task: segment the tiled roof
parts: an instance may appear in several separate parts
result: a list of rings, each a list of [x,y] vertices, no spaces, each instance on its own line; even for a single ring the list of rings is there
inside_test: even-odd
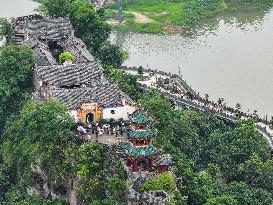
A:
[[[45,16],[39,15],[31,15],[33,16],[20,17],[15,19],[15,22],[13,22],[13,25],[20,24],[25,24],[25,25],[27,29],[26,30],[30,39],[41,39],[45,40],[50,39],[57,39],[66,38],[70,35],[73,30],[68,17],[62,18],[53,18]]]
[[[123,149],[128,151],[129,150],[132,148],[132,144],[130,143],[120,143],[120,147]]]
[[[63,41],[62,40],[60,44],[64,49],[64,51],[66,51],[72,54],[74,57],[76,61],[76,63],[86,62],[90,61],[89,62],[96,60],[95,59],[90,53],[87,49],[85,44],[79,39],[75,37],[70,37]]]
[[[50,85],[58,85],[56,86],[69,85],[67,86],[74,85],[85,84],[87,85],[95,81],[103,81],[103,72],[102,70],[96,62],[92,62],[90,63],[86,63],[67,65],[42,66],[38,66],[34,69],[38,79],[43,81]]]
[[[147,146],[143,147],[134,147],[129,150],[127,154],[129,155],[127,156],[136,157],[148,157],[154,155],[159,154],[159,151],[153,146]]]
[[[113,84],[93,84],[90,86],[82,86],[78,88],[70,88],[70,89],[53,86],[48,86],[47,88],[47,92],[50,93],[51,98],[59,100],[62,103],[69,109],[75,109],[79,108],[82,103],[85,103],[96,102],[102,105],[117,105],[121,104],[122,99],[126,99],[130,101],[130,98],[119,89],[117,85]]]
[[[137,138],[135,139],[150,138],[157,134],[156,130],[149,130],[151,129],[145,130],[135,130],[131,128],[128,128],[127,130],[128,136],[129,134],[128,138]]]
[[[130,117],[129,116],[129,121],[133,123],[140,124],[144,124],[148,123],[148,118],[147,116],[142,109],[137,109],[139,110],[134,111]]]
[[[34,70],[37,78],[43,82],[42,86],[36,82],[37,90],[33,95],[33,98],[37,100],[46,100],[51,98],[59,100],[62,103],[69,109],[75,109],[79,108],[81,104],[85,103],[96,102],[102,105],[120,105],[125,98],[130,103],[132,103],[131,98],[121,91],[116,84],[111,83],[104,77],[103,72],[99,65],[95,62],[95,58],[91,55],[82,41],[74,36],[73,29],[68,17],[62,18],[53,18],[40,15],[31,15],[29,16],[19,17],[12,21],[12,26],[13,34],[22,40],[19,44],[25,44],[31,47],[36,57],[34,63]],[[56,56],[55,57],[56,51],[52,52],[56,45],[58,52],[67,51],[73,55],[76,61],[71,65],[60,65]],[[53,41],[55,46],[51,46]]]
[[[164,154],[159,156],[153,161],[152,165],[153,163],[153,166],[171,166],[176,164],[174,160],[172,158],[170,154]]]

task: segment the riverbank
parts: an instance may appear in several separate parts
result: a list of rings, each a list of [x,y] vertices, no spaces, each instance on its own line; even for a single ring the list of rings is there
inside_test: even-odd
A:
[[[145,0],[123,0],[124,24],[112,23],[110,22],[117,22],[118,16],[115,3],[111,3],[106,6],[106,17],[114,29],[124,32],[131,31],[139,33],[176,33],[184,29],[189,28],[201,20],[226,12],[240,12],[241,9],[247,9],[245,8],[253,9],[262,7],[269,7],[269,4],[259,3],[241,3],[235,2],[231,3],[226,0],[212,0],[209,2],[204,3],[204,1],[193,0],[183,1],[184,2],[169,0],[165,1]],[[146,19],[150,19],[150,21],[140,22],[135,14],[138,14],[146,17]]]

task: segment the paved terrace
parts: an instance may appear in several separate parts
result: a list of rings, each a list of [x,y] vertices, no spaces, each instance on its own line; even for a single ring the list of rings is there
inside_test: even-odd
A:
[[[117,135],[115,133],[113,134],[107,134],[105,131],[97,136],[95,132],[93,133],[90,131],[85,132],[87,133],[82,132],[78,132],[78,137],[86,141],[91,141],[98,142],[104,144],[110,145],[119,144],[120,142],[124,142],[125,143],[129,142],[128,139],[127,134],[125,131],[122,136],[119,131]]]

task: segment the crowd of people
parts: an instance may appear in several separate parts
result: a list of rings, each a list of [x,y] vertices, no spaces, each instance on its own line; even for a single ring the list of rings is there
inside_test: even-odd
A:
[[[98,138],[103,135],[113,135],[117,138],[124,136],[125,127],[125,123],[123,122],[116,122],[114,123],[90,123],[82,124],[77,125],[77,131],[81,137],[87,136],[87,139],[90,140],[93,134],[96,138],[96,141],[98,141]]]
[[[212,101],[207,98],[203,98],[198,95],[194,94],[198,92],[185,91],[180,89],[181,85],[177,86],[178,82],[173,82],[169,80],[166,80],[169,78],[165,78],[167,79],[160,80],[160,83],[156,82],[151,83],[151,87],[153,87],[157,89],[157,90],[166,94],[172,95],[172,97],[176,97],[177,99],[187,101],[187,103],[190,103],[196,106],[216,112],[220,115],[221,115],[232,118],[238,118],[242,117],[247,118],[251,118],[255,119],[255,121],[264,123],[264,124],[268,125],[269,123],[268,119],[263,119],[259,117],[256,111],[252,113],[246,113],[241,111],[239,106],[236,108],[229,107],[224,103],[222,98],[219,98],[219,100],[217,103]]]

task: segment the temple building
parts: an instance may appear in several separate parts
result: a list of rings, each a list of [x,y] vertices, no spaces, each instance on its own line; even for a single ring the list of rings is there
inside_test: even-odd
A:
[[[53,18],[41,15],[29,15],[31,16],[20,17],[13,20],[12,25],[13,36],[11,41],[18,45],[23,44],[31,47],[36,57],[34,62],[33,75],[35,87],[35,92],[33,95],[33,100],[42,101],[52,99],[56,99],[66,106],[69,111],[76,122],[88,123],[97,122],[103,118],[110,120],[111,118],[115,120],[122,118],[128,121],[128,116],[135,111],[135,106],[131,98],[121,91],[117,85],[109,81],[104,77],[103,70],[87,49],[85,44],[79,39],[75,37],[73,28],[68,17],[62,18]],[[59,55],[64,52],[69,52],[74,58],[73,62],[67,62],[61,63],[59,60]]]
[[[150,123],[149,119],[143,109],[138,109],[130,115],[129,120],[130,124],[127,130],[128,139],[129,143],[121,144],[121,147],[125,150],[127,158],[126,164],[132,168],[132,172],[145,171],[156,171],[157,173],[161,173],[167,171],[169,171],[169,167],[176,163],[169,157],[165,157],[168,155],[161,155],[158,149],[152,145],[152,141],[153,137],[157,134],[156,130],[150,128],[149,123]]]

